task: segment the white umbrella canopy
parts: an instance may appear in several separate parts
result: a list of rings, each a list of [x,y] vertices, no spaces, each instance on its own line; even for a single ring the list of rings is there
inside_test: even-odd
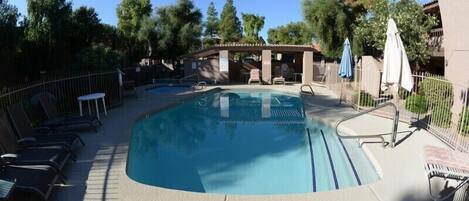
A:
[[[395,21],[391,17],[388,21],[387,36],[384,52],[384,61],[382,79],[382,89],[387,90],[389,86],[393,86],[397,92],[400,86],[408,91],[411,91],[414,85],[412,74],[407,55],[406,51],[399,34]]]

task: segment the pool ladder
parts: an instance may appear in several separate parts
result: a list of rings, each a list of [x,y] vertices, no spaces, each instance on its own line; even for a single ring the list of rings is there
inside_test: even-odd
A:
[[[357,114],[352,115],[344,118],[337,122],[335,129],[336,133],[340,138],[345,139],[356,139],[373,138],[377,138],[381,140],[382,141],[378,142],[383,144],[383,148],[390,144],[391,144],[391,147],[394,147],[396,142],[397,132],[399,120],[399,111],[394,103],[389,102],[387,103],[381,104],[377,106],[374,108],[363,111]],[[391,133],[387,133],[375,135],[341,135],[339,131],[338,132],[338,127],[344,122],[364,115],[380,109],[385,108],[386,107],[392,107],[394,111],[393,120],[393,124]],[[391,134],[391,142],[387,142],[383,136],[388,134]],[[362,142],[361,141],[360,146],[365,143],[375,143],[377,142]]]
[[[301,92],[301,93],[310,94],[314,96],[315,94],[313,88],[312,89],[311,85],[307,84],[303,84],[303,86],[302,84],[300,88]],[[309,91],[305,91],[304,88],[305,87],[309,88]]]
[[[192,89],[195,90],[200,90],[205,89],[203,88],[207,86],[207,83],[204,81],[199,81],[193,84],[192,85]]]

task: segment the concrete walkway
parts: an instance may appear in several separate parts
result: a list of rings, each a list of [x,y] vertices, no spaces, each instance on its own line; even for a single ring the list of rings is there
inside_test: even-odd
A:
[[[426,177],[423,170],[423,147],[428,144],[443,147],[447,146],[424,130],[412,128],[405,124],[399,124],[399,131],[408,131],[399,136],[399,143],[396,148],[384,148],[378,144],[365,144],[364,149],[369,155],[382,178],[378,181],[369,185],[324,192],[277,196],[238,196],[195,193],[160,188],[137,183],[126,176],[126,163],[129,144],[131,137],[131,129],[135,120],[150,112],[170,107],[184,100],[197,96],[203,92],[191,92],[179,94],[173,94],[159,95],[147,93],[140,89],[137,97],[125,99],[123,106],[108,111],[108,116],[103,118],[103,124],[98,133],[90,132],[80,134],[86,143],[86,147],[77,149],[78,161],[67,166],[66,173],[68,177],[68,185],[57,187],[52,196],[51,200],[65,200],[69,201],[88,200],[115,200],[190,201],[227,201],[251,201],[276,200],[280,201],[333,200],[387,200],[418,201],[429,200]],[[310,117],[320,119],[325,122],[332,124],[345,116],[356,113],[353,109],[346,107],[337,107],[338,99],[331,91],[318,87],[314,87],[317,96],[304,95],[305,111]],[[366,115],[345,124],[343,128],[352,134],[357,133],[385,133],[391,130],[391,120],[369,115]],[[226,88],[266,88],[275,89],[298,93],[299,85],[285,86],[222,86]]]

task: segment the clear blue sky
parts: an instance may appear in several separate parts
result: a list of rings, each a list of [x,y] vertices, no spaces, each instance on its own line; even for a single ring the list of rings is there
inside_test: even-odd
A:
[[[292,21],[301,21],[303,18],[301,8],[301,0],[234,0],[235,5],[239,16],[241,12],[258,14],[266,17],[264,29],[261,31],[261,35],[267,40],[267,32],[269,28],[275,27],[286,24]],[[120,1],[121,0],[72,0],[74,9],[83,5],[95,8],[103,23],[114,25],[117,25],[116,8]],[[212,0],[194,0],[196,6],[201,10],[204,15],[204,21],[205,19],[206,11],[209,4]],[[26,13],[26,0],[9,0],[9,2],[17,6],[20,12],[25,15]],[[177,0],[151,0],[153,8],[167,5],[174,4]],[[213,0],[216,6],[218,13],[220,14],[226,0]],[[429,0],[418,0],[421,2],[426,2]]]

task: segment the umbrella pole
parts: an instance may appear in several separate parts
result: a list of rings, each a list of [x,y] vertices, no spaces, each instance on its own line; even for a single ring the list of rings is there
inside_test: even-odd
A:
[[[343,86],[343,80],[344,80],[342,77],[341,82],[341,90],[339,100],[339,105],[341,105],[342,100]]]

